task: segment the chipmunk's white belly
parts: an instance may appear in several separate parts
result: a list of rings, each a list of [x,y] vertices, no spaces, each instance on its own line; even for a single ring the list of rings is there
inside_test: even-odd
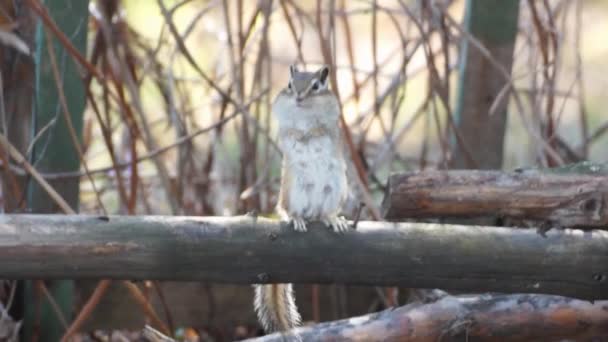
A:
[[[319,137],[305,142],[294,142],[286,164],[291,180],[291,185],[285,196],[288,196],[289,208],[285,208],[289,214],[313,220],[337,214],[346,194],[346,185],[345,163],[333,142],[329,137]]]

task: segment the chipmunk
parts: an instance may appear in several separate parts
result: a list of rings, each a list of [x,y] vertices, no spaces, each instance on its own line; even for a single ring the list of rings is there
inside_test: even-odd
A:
[[[287,87],[278,94],[272,105],[272,111],[278,122],[278,145],[283,154],[280,189],[277,210],[281,218],[291,222],[296,231],[303,232],[307,231],[307,221],[322,221],[336,232],[341,233],[350,229],[347,221],[338,214],[348,194],[345,160],[343,156],[339,123],[340,108],[337,98],[328,88],[329,67],[324,66],[315,72],[298,71],[293,64],[290,68],[290,79]],[[297,310],[291,284],[256,285],[254,305],[255,310],[262,325],[267,332],[290,330],[300,324],[301,318]]]

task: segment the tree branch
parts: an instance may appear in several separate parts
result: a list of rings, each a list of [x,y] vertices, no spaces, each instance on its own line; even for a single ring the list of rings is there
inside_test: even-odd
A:
[[[557,294],[586,299],[608,299],[608,231],[550,230],[544,238],[532,229],[522,229],[414,223],[359,222],[357,230],[339,236],[320,224],[313,224],[307,233],[297,233],[285,223],[250,216],[236,217],[199,217],[127,216],[97,217],[73,215],[0,215],[0,273],[5,278],[81,279],[86,278],[121,279],[194,280],[241,284],[279,282],[308,283],[336,283],[458,290]]]

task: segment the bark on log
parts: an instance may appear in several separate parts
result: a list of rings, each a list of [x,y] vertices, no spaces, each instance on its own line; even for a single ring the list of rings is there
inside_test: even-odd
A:
[[[359,222],[357,230],[340,235],[317,223],[311,225],[307,233],[297,233],[286,223],[256,217],[170,217],[154,216],[132,217],[125,216],[103,217],[56,215],[0,215],[0,278],[84,279],[125,279],[192,280],[243,284],[281,282],[306,283],[336,283],[475,291],[483,292],[492,291],[508,293],[548,293],[587,299],[608,299],[608,231],[550,230],[544,238],[533,229],[520,229],[416,223]]]
[[[415,342],[460,341],[580,341],[603,340],[608,334],[608,300],[593,303],[556,296],[521,295],[492,295],[445,297],[434,303],[423,305],[414,304],[369,315],[300,328],[296,330],[303,341],[367,341],[402,341]],[[281,334],[276,333],[259,338],[244,340],[248,342],[274,342],[285,341]]]
[[[514,219],[537,220],[564,227],[585,227],[608,228],[608,176],[602,173],[592,174],[568,174],[557,171],[543,172],[536,170],[515,171],[509,172],[469,170],[456,170],[452,171],[430,171],[395,174],[389,177],[387,189],[382,206],[384,218],[390,220],[425,218],[471,218],[491,216]]]

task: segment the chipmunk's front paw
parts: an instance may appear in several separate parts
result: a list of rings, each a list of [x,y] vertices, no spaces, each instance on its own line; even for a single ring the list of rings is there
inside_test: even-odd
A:
[[[300,218],[293,218],[292,217],[291,222],[295,231],[302,232],[306,232],[307,230],[306,221]]]
[[[325,224],[333,229],[334,232],[339,233],[343,233],[349,230],[351,228],[350,227],[347,221],[344,217],[339,217],[335,216],[325,219],[324,222]]]

